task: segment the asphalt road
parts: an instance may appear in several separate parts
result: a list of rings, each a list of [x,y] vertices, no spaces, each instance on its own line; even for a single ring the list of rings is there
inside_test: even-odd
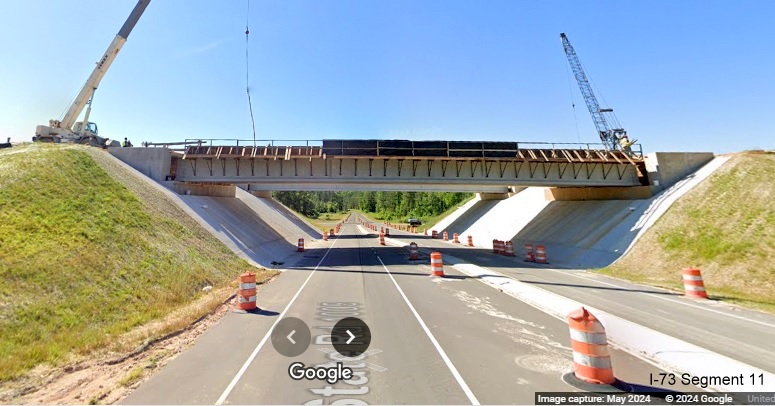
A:
[[[508,257],[492,253],[490,249],[472,248],[420,235],[413,235],[391,229],[391,237],[406,243],[413,241],[422,247],[433,248],[450,255],[499,272],[520,281],[572,299],[720,354],[766,371],[775,371],[775,341],[771,338],[775,329],[775,316],[764,313],[727,305],[722,302],[711,300],[699,301],[686,298],[680,294],[660,289],[643,286],[585,271],[551,268],[552,252],[547,251],[550,264],[542,265],[526,262],[521,258],[522,247],[515,247],[517,257]],[[676,270],[676,279],[681,280],[680,270]],[[713,295],[713,286],[707,286],[709,293]]]
[[[535,391],[578,391],[560,378],[573,367],[567,324],[450,268],[444,278],[431,277],[428,256],[411,262],[405,249],[379,245],[376,237],[363,235],[356,229],[354,215],[336,239],[302,254],[296,266],[259,290],[258,303],[262,311],[256,314],[230,313],[197,340],[194,346],[170,362],[120,403],[125,404],[329,404],[464,404],[533,404]],[[293,380],[288,373],[289,366],[297,361],[309,366],[341,360],[330,343],[330,330],[338,319],[349,316],[359,317],[370,327],[372,339],[368,350],[361,358],[343,359],[358,375],[350,380],[331,385],[321,380]],[[303,320],[311,331],[311,346],[299,356],[285,357],[274,348],[269,334],[278,321],[291,316]],[[617,379],[634,384],[648,385],[650,376],[663,371],[629,354],[611,348]],[[673,385],[672,390],[697,390]]]

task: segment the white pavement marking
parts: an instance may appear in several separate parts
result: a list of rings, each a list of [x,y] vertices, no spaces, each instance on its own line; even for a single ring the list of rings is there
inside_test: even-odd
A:
[[[636,292],[638,293],[662,300],[671,302],[725,316],[769,327],[775,328],[774,324],[745,317],[714,309],[704,306],[685,301],[678,300],[660,295],[658,291],[663,289],[648,287],[655,289],[655,293],[643,292]],[[583,275],[583,269],[578,272],[570,272],[549,268],[541,268],[541,269],[576,277],[606,285],[624,289],[630,289],[628,287],[600,280]],[[386,237],[385,239],[386,243],[396,246],[402,246],[407,245],[402,242]],[[368,233],[365,228],[359,226],[361,233]],[[512,278],[509,276],[503,275],[505,277]],[[664,290],[666,293],[671,291]]]
[[[450,371],[468,398],[472,405],[481,405],[473,393],[449,358],[416,310],[395,280],[391,273],[379,256],[377,256],[378,259],[407,305],[430,340],[444,361]]]
[[[775,374],[760,369],[665,334],[549,291],[516,280],[493,270],[468,263],[456,258],[454,267],[462,272],[496,288],[513,297],[561,320],[565,320],[569,313],[583,306],[596,316],[606,328],[609,343],[642,359],[649,359],[665,370],[686,373],[695,376],[709,376],[718,375],[721,370],[728,376],[742,375],[748,377],[752,374],[764,376],[766,383],[761,385],[742,382],[738,384],[710,383],[707,388],[723,392],[768,391],[775,390]],[[494,279],[503,280],[498,283]]]
[[[338,240],[340,234],[337,234],[336,238],[305,281],[272,325],[265,335],[245,362],[227,387],[215,403],[217,405],[222,405],[231,392],[263,346],[268,340],[275,327],[288,311],[291,306],[297,298],[327,256]]]

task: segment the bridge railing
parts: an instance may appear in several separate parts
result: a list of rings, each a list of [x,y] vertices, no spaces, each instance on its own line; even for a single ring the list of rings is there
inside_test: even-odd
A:
[[[605,144],[601,143],[562,143],[540,142],[495,142],[451,141],[416,141],[394,140],[323,140],[323,150],[325,154],[337,156],[393,156],[439,158],[504,158],[517,156],[520,151],[529,150],[555,151],[566,150],[579,150],[602,151],[606,149]],[[631,147],[633,157],[642,157],[642,149],[639,144],[636,149]]]
[[[196,146],[226,146],[263,147],[268,146],[272,147],[303,146],[311,147],[316,146],[321,147],[323,143],[323,140],[310,140],[288,139],[258,139],[254,141],[253,139],[238,139],[216,138],[214,139],[186,139],[185,142],[202,142]]]

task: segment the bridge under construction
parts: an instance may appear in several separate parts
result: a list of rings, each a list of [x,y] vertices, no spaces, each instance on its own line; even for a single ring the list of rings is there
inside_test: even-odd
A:
[[[341,140],[297,141],[283,145],[276,141],[263,142],[258,147],[251,141],[233,140],[223,145],[205,145],[186,145],[178,151],[165,148],[132,148],[139,154],[149,154],[168,162],[160,162],[166,178],[188,186],[250,185],[250,189],[266,191],[291,190],[332,190],[438,191],[505,193],[518,186],[599,187],[604,186],[627,187],[648,185],[645,160],[640,152],[629,154],[619,150],[606,150],[603,145],[501,142],[377,140]]]

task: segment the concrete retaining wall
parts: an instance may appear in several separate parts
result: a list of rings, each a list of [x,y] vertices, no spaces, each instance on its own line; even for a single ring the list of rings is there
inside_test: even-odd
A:
[[[170,174],[171,154],[171,150],[164,148],[150,148],[134,147],[128,148],[116,147],[112,147],[107,149],[109,153],[155,181],[164,181],[166,177]]]
[[[177,193],[183,195],[205,196],[222,197],[236,197],[236,185],[228,185],[205,183],[181,182],[173,182],[173,190]]]
[[[509,193],[487,193],[483,192],[477,194],[478,199],[482,201],[497,200],[503,200],[508,198],[509,196],[510,198]]]
[[[658,191],[662,190],[674,184],[688,175],[696,171],[714,158],[713,153],[707,152],[686,153],[682,152],[669,153],[663,152],[658,152],[646,155],[646,167],[650,183]]]
[[[647,199],[652,196],[652,187],[648,186],[640,187],[609,187],[587,188],[547,188],[545,191],[545,198],[549,201],[577,201],[600,200],[630,200]]]

